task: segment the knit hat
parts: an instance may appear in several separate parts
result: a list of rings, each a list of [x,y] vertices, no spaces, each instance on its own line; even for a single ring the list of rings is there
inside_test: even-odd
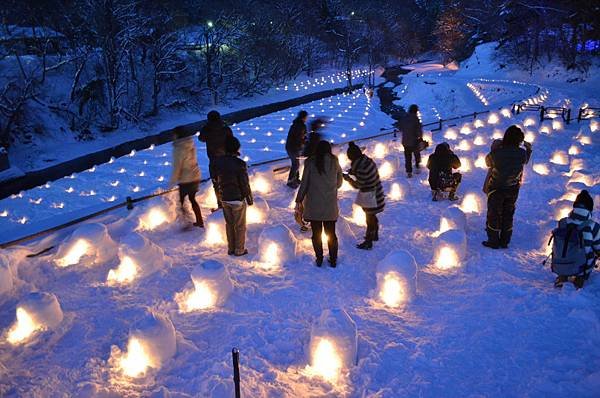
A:
[[[225,142],[225,147],[226,153],[239,155],[239,151],[241,146],[240,141],[235,137],[231,136],[227,136]]]
[[[358,146],[353,142],[348,143],[347,156],[351,161],[358,159],[362,154],[362,152],[359,146]]]
[[[219,112],[215,110],[213,110],[208,113],[207,118],[209,121],[213,121],[213,122],[221,120],[221,116]]]
[[[586,209],[591,212],[593,209],[594,203],[593,198],[592,198],[587,190],[582,190],[577,196],[575,201],[573,205],[575,207],[582,208]]]

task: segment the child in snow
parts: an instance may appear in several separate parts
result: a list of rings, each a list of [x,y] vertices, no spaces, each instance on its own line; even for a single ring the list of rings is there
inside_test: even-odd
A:
[[[338,250],[338,241],[335,229],[336,222],[339,215],[338,198],[338,190],[343,183],[342,171],[337,157],[332,154],[331,144],[323,140],[318,143],[315,155],[310,157],[306,160],[301,182],[296,199],[296,210],[303,213],[303,218],[311,223],[312,235],[312,242],[316,257],[316,265],[320,267],[323,262],[323,252],[322,235],[324,230],[326,234],[329,252],[329,262],[331,267],[336,267]]]
[[[483,186],[482,191],[487,195],[489,191],[489,186],[491,175],[491,169],[488,169],[488,171],[485,178]],[[502,147],[502,140],[498,139],[495,139],[492,143],[490,149],[490,153]]]
[[[490,170],[490,176],[488,186],[487,214],[486,227],[488,239],[481,244],[492,249],[508,248],[512,235],[514,214],[521,183],[524,165],[528,163],[532,152],[531,144],[524,141],[524,133],[519,127],[512,125],[505,132],[502,142],[502,147],[489,153],[486,157],[486,164]],[[524,143],[524,149],[519,146]]]
[[[454,201],[458,199],[456,192],[463,176],[458,172],[453,173],[453,169],[457,169],[461,167],[460,159],[452,151],[448,143],[445,142],[437,145],[435,151],[429,158],[427,164],[429,171],[429,176],[428,180],[432,193],[432,200],[437,201],[443,197],[442,192],[447,191],[449,192],[448,200]]]
[[[226,232],[228,244],[228,255],[242,256],[249,253],[245,248],[246,230],[246,206],[253,206],[253,198],[250,187],[246,163],[239,158],[240,143],[238,139],[232,136],[228,136],[225,141],[225,155],[214,159],[214,172],[218,194],[222,202],[223,212],[226,223]]]
[[[383,211],[385,204],[385,194],[380,179],[378,169],[374,161],[363,153],[359,147],[353,142],[350,142],[348,146],[347,155],[351,162],[351,171],[347,174],[343,174],[344,179],[349,182],[352,187],[359,190],[355,203],[361,206],[366,215],[367,229],[364,242],[358,245],[357,248],[365,250],[370,250],[373,246],[373,241],[378,241],[378,234],[379,224],[377,214]],[[355,179],[351,177],[355,175]]]
[[[423,135],[422,126],[418,116],[418,106],[414,104],[409,107],[408,112],[401,122],[402,138],[402,144],[404,148],[405,160],[405,167],[408,178],[411,178],[413,170],[412,161],[413,155],[414,158],[416,173],[420,173],[421,155],[418,147]]]
[[[178,184],[179,190],[179,198],[182,212],[185,214],[184,200],[187,196],[190,203],[196,219],[194,226],[203,228],[204,226],[200,207],[195,198],[199,185],[201,179],[201,175],[197,160],[197,153],[193,138],[192,136],[185,136],[184,128],[178,127],[174,130],[173,153],[173,168],[170,180],[170,185]]]
[[[559,221],[559,227],[573,225],[582,236],[585,254],[585,264],[579,264],[581,270],[578,274],[574,275],[573,283],[578,289],[583,287],[584,282],[588,279],[591,272],[595,265],[596,258],[600,256],[600,225],[591,218],[594,202],[587,190],[582,190],[576,199],[573,205],[573,209],[569,216]],[[561,287],[568,279],[570,275],[559,275],[555,281],[555,287]],[[559,239],[556,235],[552,239]]]

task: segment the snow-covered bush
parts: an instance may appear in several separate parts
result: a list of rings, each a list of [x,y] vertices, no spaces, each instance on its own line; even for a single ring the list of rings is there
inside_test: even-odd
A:
[[[138,233],[132,232],[121,239],[118,250],[118,255],[120,262],[118,268],[109,270],[107,281],[110,284],[126,284],[131,282],[135,279],[147,276],[162,268],[167,264],[170,264],[170,260],[165,258],[163,249]]]
[[[16,321],[8,332],[7,339],[11,344],[18,344],[26,341],[32,337],[35,332],[49,330],[56,328],[63,321],[63,313],[57,298],[54,294],[42,292],[32,292],[18,303],[16,311]]]
[[[382,260],[378,264],[376,272],[377,284],[376,297],[390,307],[397,307],[409,302],[415,297],[417,288],[417,264],[412,254],[404,250],[399,250],[390,253]]]
[[[67,267],[72,265],[81,264],[88,266],[103,263],[111,259],[115,256],[117,247],[116,243],[111,238],[105,225],[98,223],[85,224],[76,229],[60,246],[54,262],[60,267]]]
[[[258,242],[259,251],[256,260],[262,264],[268,269],[276,268],[295,258],[297,250],[297,242],[295,237],[288,227],[282,224],[279,224],[274,226],[263,229],[259,237]]]
[[[434,243],[434,265],[439,269],[446,270],[463,267],[462,266],[467,253],[467,238],[464,230],[451,229],[443,233],[437,237]]]
[[[310,371],[314,374],[322,377],[328,380],[335,380],[343,369],[349,368],[355,365],[357,361],[358,346],[356,325],[345,310],[341,309],[329,309],[323,311],[316,323],[311,327],[311,335],[308,349],[310,360]]]

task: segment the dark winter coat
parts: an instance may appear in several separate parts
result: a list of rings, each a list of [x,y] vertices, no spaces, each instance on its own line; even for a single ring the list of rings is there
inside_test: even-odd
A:
[[[402,136],[402,143],[404,147],[415,148],[420,140],[422,139],[423,132],[422,131],[422,126],[417,114],[413,113],[408,113],[403,119],[401,124]]]
[[[307,157],[307,158],[315,155],[318,144],[321,140],[322,138],[320,133],[316,132],[311,132],[309,136],[309,140],[304,149],[303,156]]]
[[[357,179],[348,179],[349,183],[355,188],[363,192],[367,192],[374,191],[376,196],[377,206],[374,208],[363,208],[366,214],[374,215],[382,212],[385,205],[385,194],[380,179],[378,169],[374,161],[364,154],[361,157],[352,162],[350,174],[354,176]]]
[[[341,186],[343,181],[342,172],[339,162],[336,156],[332,155],[327,155],[324,160],[324,166],[325,172],[320,174],[316,165],[316,159],[312,157],[306,160],[301,182],[296,198],[296,202],[302,202],[304,206],[304,210],[303,219],[310,221],[336,221],[339,215],[338,198],[338,190]]]
[[[225,122],[221,120],[215,121],[208,121],[205,126],[201,128],[200,133],[199,140],[206,143],[207,154],[210,159],[225,155],[225,141],[228,136],[233,136],[232,130],[227,126]]]
[[[246,163],[235,155],[229,154],[214,159],[214,166],[216,185],[220,199],[224,201],[247,201],[250,205],[253,201],[249,181]]]
[[[292,153],[299,153],[302,149],[305,143],[306,139],[306,133],[307,129],[305,124],[300,118],[296,118],[291,125],[287,136],[286,145],[286,151]]]
[[[531,155],[531,150],[518,147],[505,146],[490,153],[486,156],[486,164],[491,172],[487,188],[489,194],[496,190],[520,186],[524,165],[528,163]]]
[[[429,170],[429,184],[432,189],[440,189],[440,174],[443,173],[450,175],[453,173],[453,169],[457,169],[461,167],[460,158],[451,151],[447,145],[439,144],[436,148],[434,153],[428,157],[427,167]]]

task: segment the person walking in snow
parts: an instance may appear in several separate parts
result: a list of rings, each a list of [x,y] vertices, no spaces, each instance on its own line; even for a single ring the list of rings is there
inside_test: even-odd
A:
[[[224,217],[226,222],[226,231],[229,255],[240,256],[246,255],[248,252],[245,246],[246,232],[246,208],[253,205],[253,198],[249,182],[246,163],[239,157],[240,143],[238,139],[232,136],[228,136],[225,141],[225,155],[218,157],[214,160],[214,173],[218,195],[221,199]]]
[[[384,210],[385,202],[385,194],[380,179],[378,169],[374,161],[362,152],[360,148],[353,141],[348,144],[347,156],[351,162],[351,168],[348,174],[343,174],[344,179],[349,182],[352,187],[359,190],[355,203],[361,206],[366,215],[366,220],[367,228],[364,242],[356,246],[360,249],[367,250],[372,249],[374,241],[378,241],[379,222],[376,216]]]
[[[286,145],[286,150],[291,162],[291,166],[287,182],[288,187],[295,189],[299,186],[300,182],[299,170],[300,166],[299,158],[302,154],[302,150],[306,142],[306,130],[307,132],[306,122],[308,118],[308,113],[302,109],[291,125],[287,136]]]
[[[401,124],[402,136],[402,144],[404,148],[405,160],[405,169],[408,177],[411,178],[413,174],[412,160],[414,156],[415,168],[415,173],[420,173],[421,154],[420,153],[419,144],[422,140],[423,133],[421,121],[419,120],[418,113],[418,106],[414,104],[410,105],[408,113],[404,117]]]
[[[206,149],[209,162],[209,172],[217,198],[218,208],[221,208],[221,200],[217,192],[214,170],[214,162],[219,157],[225,155],[225,142],[228,137],[233,137],[233,132],[222,119],[220,113],[214,110],[208,113],[207,118],[207,123],[201,128],[199,138],[200,141],[206,143]]]
[[[305,146],[303,153],[303,156],[307,158],[316,155],[317,147],[322,139],[322,136],[320,132],[325,126],[325,120],[321,118],[318,118],[311,121],[310,126],[310,133],[308,138],[308,142]]]
[[[329,263],[331,267],[336,267],[338,254],[338,241],[335,227],[339,215],[338,198],[338,190],[343,183],[342,171],[337,157],[332,154],[331,144],[323,140],[318,143],[315,154],[306,160],[301,182],[296,199],[296,211],[303,214],[303,218],[310,222],[312,231],[312,242],[316,257],[316,266],[322,266],[324,256],[323,251],[322,235],[324,230],[327,239],[329,254]]]
[[[185,214],[184,200],[187,196],[195,216],[195,221],[194,226],[203,228],[204,226],[200,207],[195,198],[199,185],[201,179],[201,175],[197,159],[197,150],[192,136],[186,136],[185,131],[181,126],[174,129],[173,154],[173,168],[170,180],[170,185],[178,184],[179,190],[179,199],[182,213]]]
[[[600,224],[591,219],[594,203],[593,199],[587,190],[582,190],[576,198],[573,204],[573,209],[568,217],[561,219],[558,224],[558,228],[553,232],[554,248],[559,239],[569,241],[569,231],[576,232],[570,229],[573,227],[580,236],[575,238],[575,250],[577,250],[578,242],[581,238],[583,244],[582,263],[578,264],[574,264],[578,270],[567,275],[563,274],[553,265],[553,271],[559,274],[555,281],[555,287],[561,287],[571,277],[573,277],[573,283],[577,289],[581,289],[595,266],[596,260],[600,255]],[[561,259],[561,253],[553,253],[552,254],[554,264],[554,257],[558,255],[558,262],[565,259],[563,255]],[[562,237],[557,232],[562,229],[565,233]],[[565,248],[561,247],[563,253]]]
[[[528,163],[532,152],[531,144],[524,141],[524,134],[519,127],[512,125],[505,131],[501,148],[494,150],[486,156],[486,164],[490,170],[490,176],[488,184],[487,214],[486,227],[488,239],[481,244],[492,249],[507,248],[512,237],[514,212],[520,188],[524,165]],[[524,143],[524,149],[519,146]]]
[[[463,176],[458,172],[453,172],[453,169],[459,169],[461,166],[461,162],[457,155],[454,154],[448,143],[445,142],[437,145],[433,154],[428,157],[427,167],[429,171],[428,181],[432,192],[432,200],[437,201],[443,198],[443,192],[448,191],[448,199],[454,201],[458,199],[456,192]]]

